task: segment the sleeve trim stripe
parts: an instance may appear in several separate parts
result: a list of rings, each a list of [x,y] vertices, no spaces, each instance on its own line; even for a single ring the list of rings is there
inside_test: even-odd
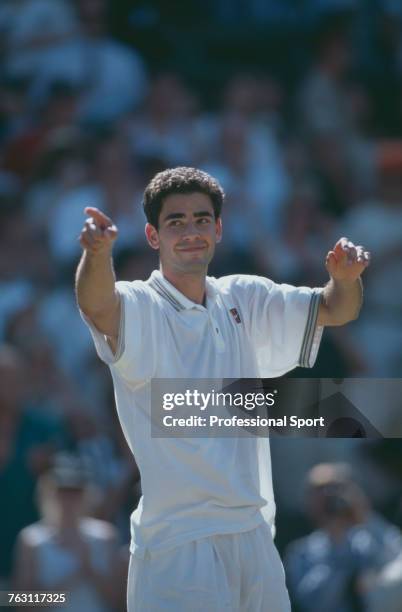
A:
[[[299,361],[299,365],[302,367],[312,367],[311,359],[313,346],[317,343],[314,342],[317,330],[316,326],[318,317],[319,307],[321,300],[321,291],[316,289],[311,298],[308,316],[303,341]],[[322,333],[321,328],[319,333]]]
[[[125,301],[124,296],[120,293],[120,319],[119,332],[117,349],[113,361],[115,362],[119,360],[122,355],[124,351],[125,345],[124,341],[125,329]]]

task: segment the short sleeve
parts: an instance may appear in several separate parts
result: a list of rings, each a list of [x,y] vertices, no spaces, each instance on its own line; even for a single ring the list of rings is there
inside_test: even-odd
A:
[[[106,336],[100,332],[86,316],[81,311],[81,315],[90,330],[98,356],[113,370],[128,380],[137,380],[143,374],[139,371],[143,370],[144,362],[143,340],[144,318],[144,312],[146,312],[146,297],[139,283],[133,282],[120,281],[116,283],[116,288],[120,296],[120,323],[117,347],[115,355],[109,346]]]
[[[311,368],[315,363],[324,327],[317,327],[317,322],[322,289],[318,288],[296,287],[284,284],[278,285],[267,279],[257,277],[257,281],[254,288],[254,295],[249,303],[251,308],[250,327],[253,341],[257,350],[257,358],[261,376],[272,377],[280,376],[298,366]]]

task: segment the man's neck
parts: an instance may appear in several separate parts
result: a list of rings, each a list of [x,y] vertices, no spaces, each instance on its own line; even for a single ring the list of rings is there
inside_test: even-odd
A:
[[[197,304],[205,304],[206,284],[206,270],[202,273],[185,273],[181,274],[164,269],[160,265],[160,271],[166,280],[168,281],[179,291],[186,297]]]

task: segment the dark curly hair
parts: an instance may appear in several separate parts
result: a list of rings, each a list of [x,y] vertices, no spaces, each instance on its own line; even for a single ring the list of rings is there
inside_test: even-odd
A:
[[[146,188],[144,193],[143,206],[147,221],[157,229],[159,225],[159,218],[164,199],[171,194],[196,193],[202,193],[210,197],[214,211],[215,219],[220,218],[222,206],[225,196],[224,192],[218,181],[205,172],[198,169],[187,167],[176,167],[160,172],[154,176]]]

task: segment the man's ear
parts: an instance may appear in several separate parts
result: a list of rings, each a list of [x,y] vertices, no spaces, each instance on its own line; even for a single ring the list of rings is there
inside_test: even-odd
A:
[[[215,223],[216,229],[216,242],[218,243],[221,241],[222,237],[222,221],[220,216],[216,221]]]
[[[149,223],[147,223],[145,227],[145,233],[148,243],[151,247],[152,248],[156,250],[159,250],[159,235],[158,231],[154,226]]]

